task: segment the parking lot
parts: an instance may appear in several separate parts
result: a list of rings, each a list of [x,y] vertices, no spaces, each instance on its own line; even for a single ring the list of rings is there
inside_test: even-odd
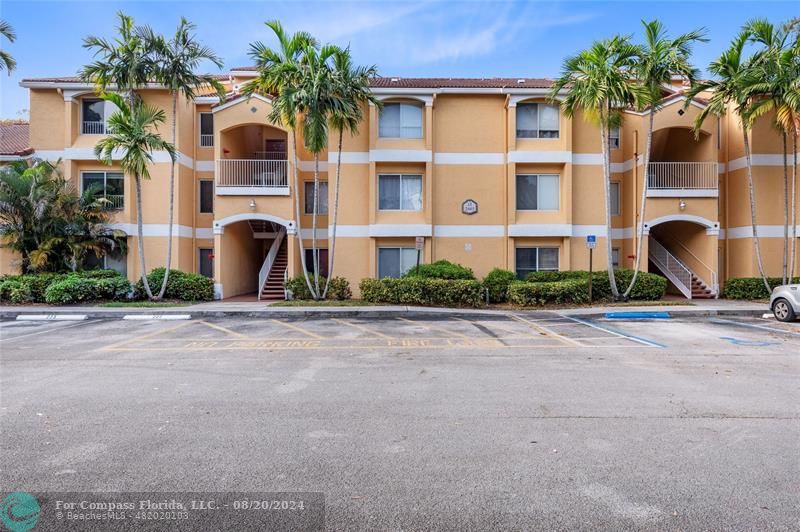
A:
[[[543,311],[496,318],[285,319],[223,318],[164,321],[0,322],[0,375],[3,464],[0,483],[13,489],[107,491],[168,490],[203,491],[323,491],[330,529],[697,529],[795,529],[800,521],[798,482],[800,475],[800,325],[743,317],[646,320],[585,319]]]

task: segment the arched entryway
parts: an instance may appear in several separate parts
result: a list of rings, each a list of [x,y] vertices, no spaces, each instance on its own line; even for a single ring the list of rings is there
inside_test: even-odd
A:
[[[266,299],[284,299],[283,281],[289,274],[290,238],[295,232],[295,222],[272,215],[257,213],[247,213],[234,215],[215,221],[213,227],[215,239],[215,259],[214,263],[215,297],[219,299],[255,300]]]
[[[671,215],[650,220],[645,226],[645,231],[648,237],[648,270],[663,274],[670,282],[670,290],[691,299],[700,298],[713,298],[718,296],[718,245],[719,223],[695,215]]]

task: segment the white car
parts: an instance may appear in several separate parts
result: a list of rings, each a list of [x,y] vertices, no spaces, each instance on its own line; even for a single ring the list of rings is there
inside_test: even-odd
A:
[[[787,322],[795,320],[800,313],[800,284],[791,284],[776,287],[772,292],[770,299],[770,307],[776,319],[783,322]]]

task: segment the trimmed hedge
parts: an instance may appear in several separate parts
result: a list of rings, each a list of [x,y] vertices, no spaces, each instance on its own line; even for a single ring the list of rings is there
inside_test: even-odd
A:
[[[455,280],[475,280],[473,270],[467,267],[444,260],[440,260],[435,262],[426,264],[420,264],[418,272],[416,267],[412,267],[403,277],[412,277]]]
[[[15,303],[49,303],[62,304],[83,301],[102,299],[126,299],[131,289],[130,283],[116,271],[110,270],[91,270],[79,272],[27,274],[0,278],[0,300]],[[48,300],[48,290],[55,285],[58,285],[51,292]]]
[[[30,290],[29,286],[18,279],[8,279],[0,282],[0,301],[8,301],[12,303],[19,304],[31,302],[34,300]]]
[[[479,307],[484,305],[483,284],[477,280],[457,279],[435,279],[419,277],[402,277],[404,278],[364,279],[359,284],[362,299],[369,302],[380,303],[438,306],[456,306]]]
[[[495,268],[483,279],[483,287],[489,291],[489,298],[491,303],[502,303],[508,301],[508,289],[510,284],[517,281],[517,275],[513,272],[499,268]]]
[[[214,285],[213,280],[202,275],[194,273],[190,273],[171,269],[164,297],[170,299],[189,301],[209,301],[213,299],[214,291]],[[159,291],[165,275],[165,267],[154,268],[147,276],[148,283],[155,296]],[[147,295],[141,278],[135,283],[134,294],[137,299],[145,299]]]
[[[508,301],[514,304],[524,306],[540,306],[548,304],[584,304],[589,302],[588,281],[583,279],[569,279],[556,281],[537,282],[517,281],[511,284],[508,289]]]
[[[45,292],[45,302],[49,304],[68,304],[91,300],[100,299],[96,280],[75,276],[68,276],[49,285]]]
[[[327,298],[341,301],[350,299],[352,296],[352,291],[348,280],[341,277],[333,277],[330,282]],[[284,287],[292,293],[292,299],[301,300],[308,300],[312,299],[311,294],[309,290],[304,276],[301,275],[286,281]],[[320,286],[320,290],[324,290],[326,278],[320,277],[319,282]],[[310,276],[312,283],[314,279]]]
[[[527,274],[524,280],[530,282],[553,282],[569,280],[588,280],[589,272],[577,270],[575,271],[545,271],[531,272]],[[594,278],[596,278],[600,272],[594,272]]]
[[[639,272],[636,284],[628,297],[633,300],[658,300],[663,298],[666,292],[668,282],[666,278],[656,274],[645,272]],[[601,271],[596,273],[593,277],[593,300],[609,300],[612,298],[610,281],[606,271]],[[633,275],[633,269],[621,269],[614,269],[616,283],[620,293],[624,292],[631,280]]]
[[[726,281],[723,290],[723,297],[730,299],[746,300],[765,299],[770,297],[771,292],[767,292],[764,286],[763,281],[760,277],[749,277],[745,278],[731,278]],[[782,284],[782,278],[771,277],[767,279],[771,289]],[[789,284],[800,283],[800,278],[794,278]]]

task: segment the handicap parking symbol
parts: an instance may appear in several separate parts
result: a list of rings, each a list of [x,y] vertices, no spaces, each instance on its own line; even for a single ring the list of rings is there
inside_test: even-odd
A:
[[[774,345],[778,345],[780,342],[774,342],[751,340],[740,339],[732,337],[724,336],[719,338],[729,342],[735,345],[742,346],[761,347]]]

